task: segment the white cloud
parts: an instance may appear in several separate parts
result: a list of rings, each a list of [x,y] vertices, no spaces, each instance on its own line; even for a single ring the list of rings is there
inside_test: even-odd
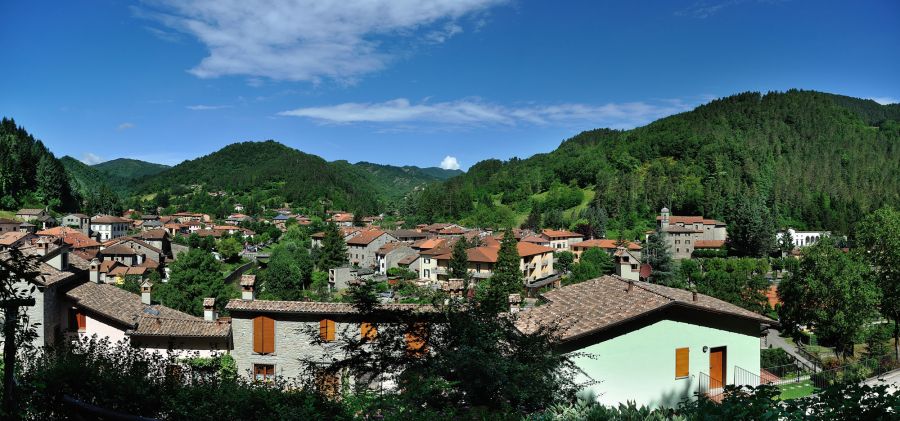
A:
[[[230,107],[229,105],[191,105],[185,107],[190,110],[200,111],[215,110],[227,108],[231,108]]]
[[[121,131],[131,129],[135,127],[136,127],[134,123],[128,122],[123,122],[117,126],[117,130]]]
[[[556,125],[574,123],[585,123],[595,127],[630,128],[645,124],[662,117],[690,109],[694,106],[679,100],[661,100],[650,102],[609,103],[600,105],[573,103],[551,104],[527,104],[519,106],[507,106],[486,102],[477,98],[435,103],[424,102],[412,103],[407,99],[400,98],[379,103],[346,103],[328,106],[299,108],[278,113],[278,115],[308,118],[323,124],[346,124],[359,123],[402,124],[406,127],[416,123],[454,127],[495,125],[506,126],[535,125]]]
[[[897,98],[889,97],[873,97],[869,99],[871,99],[876,102],[882,105],[894,104],[895,103],[900,103],[900,102]]]
[[[451,156],[447,155],[440,163],[440,168],[447,170],[456,170],[460,169],[459,163],[456,157]]]
[[[389,41],[422,39],[426,43],[439,43],[462,31],[458,22],[469,16],[476,18],[479,13],[508,0],[280,0],[267,2],[266,6],[242,0],[213,0],[199,1],[157,0],[155,10],[136,9],[136,16],[150,18],[178,31],[194,36],[209,49],[209,55],[189,71],[200,78],[211,78],[226,75],[241,75],[282,80],[318,82],[324,78],[350,82],[364,74],[382,69],[398,54],[408,52],[408,46],[396,47],[398,51],[390,51]]]
[[[82,157],[81,161],[86,164],[89,165],[94,165],[103,162],[103,159],[99,156],[93,153],[87,152],[82,155]]]

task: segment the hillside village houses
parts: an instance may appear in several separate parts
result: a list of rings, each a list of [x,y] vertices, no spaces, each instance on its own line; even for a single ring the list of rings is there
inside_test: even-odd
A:
[[[253,234],[232,221],[217,226],[208,215],[185,212],[168,217],[140,218],[141,229],[134,229],[130,219],[101,215],[89,218],[89,235],[65,221],[64,227],[42,230],[30,238],[15,220],[0,229],[26,238],[15,246],[41,258],[42,279],[36,290],[38,305],[28,310],[42,325],[37,343],[45,346],[61,339],[93,336],[120,340],[150,352],[209,355],[226,352],[234,357],[240,373],[262,381],[275,376],[298,377],[304,374],[302,361],[328,362],[341,356],[336,352],[344,335],[371,335],[367,323],[350,304],[260,300],[255,297],[256,277],[248,274],[240,278],[241,298],[230,300],[225,307],[232,318],[218,317],[213,298],[204,299],[204,317],[195,317],[155,303],[149,274],[156,270],[167,278],[166,265],[175,258],[172,235]],[[516,309],[520,328],[525,331],[562,316],[566,329],[560,338],[562,349],[591,356],[575,360],[585,379],[603,380],[589,386],[606,405],[631,400],[653,406],[671,405],[711,384],[730,384],[744,372],[759,375],[760,329],[771,320],[707,296],[639,281],[641,245],[630,241],[622,244],[610,239],[585,239],[581,234],[560,230],[514,231],[525,286],[543,305]],[[337,289],[348,286],[346,279],[367,279],[375,274],[386,276],[390,268],[403,267],[415,272],[419,284],[453,291],[448,271],[454,243],[464,238],[475,246],[466,249],[469,272],[474,280],[491,277],[503,234],[451,224],[431,224],[403,230],[385,231],[375,227],[352,227],[353,216],[345,212],[332,215],[338,224],[349,215],[350,224],[340,226],[351,266],[342,268]],[[615,258],[616,274],[560,288],[553,253],[570,250],[577,258],[588,248],[600,248]],[[725,232],[723,223],[698,217],[669,216],[665,209],[657,227],[666,234],[688,230],[690,243],[671,242],[673,253],[685,243],[696,247],[696,241],[724,241]],[[383,389],[394,386],[389,375],[366,379],[349,379]],[[132,293],[115,286],[131,275],[141,280],[141,294]],[[385,304],[386,309],[428,311],[424,307],[410,304]],[[346,378],[333,374],[319,383],[335,386]],[[321,247],[324,233],[311,234],[313,247]],[[299,217],[287,212],[273,224]],[[540,295],[537,291],[548,284],[556,287]],[[142,226],[149,221],[159,222],[160,228]],[[683,259],[692,252],[678,250]],[[325,343],[316,345],[312,334]]]

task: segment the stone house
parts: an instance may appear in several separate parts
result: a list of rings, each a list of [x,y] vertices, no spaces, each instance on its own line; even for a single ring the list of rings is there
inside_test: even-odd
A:
[[[240,374],[259,380],[266,380],[276,377],[304,380],[317,363],[325,364],[341,357],[340,345],[343,338],[377,335],[376,324],[382,320],[364,320],[352,304],[340,303],[255,300],[251,286],[249,290],[245,289],[242,298],[230,300],[226,307],[232,317],[233,355]],[[387,304],[380,307],[385,310],[419,311],[427,307],[413,304]],[[366,380],[371,387],[390,387],[388,378]],[[335,383],[340,381],[339,377],[328,379],[327,383]]]
[[[350,264],[366,268],[375,268],[377,263],[375,253],[379,248],[388,243],[398,241],[394,237],[382,230],[375,229],[364,231],[350,239],[346,241],[347,247],[347,256]]]
[[[690,258],[694,250],[698,248],[712,249],[724,246],[727,236],[727,228],[726,223],[712,219],[707,219],[702,216],[671,216],[668,208],[663,208],[657,218],[657,232],[661,233],[671,252],[674,259]]]
[[[11,232],[16,232],[20,231],[20,227],[23,222],[15,220],[4,218],[0,218],[0,233]]]
[[[572,353],[579,373],[576,379],[579,383],[595,382],[585,387],[582,395],[589,390],[599,403],[610,407],[629,402],[652,407],[675,407],[682,399],[692,399],[699,393],[720,393],[724,385],[740,384],[760,375],[760,340],[766,326],[773,325],[775,321],[712,297],[683,290],[637,281],[632,281],[611,275],[560,288],[541,295],[546,304],[518,313],[517,326],[526,333],[540,326],[560,326],[558,349]]]
[[[383,245],[375,252],[377,272],[382,275],[386,275],[389,269],[399,266],[399,261],[404,258],[410,256],[414,256],[418,254],[418,252],[410,247],[407,243],[401,242],[391,242]]]
[[[62,218],[61,226],[75,228],[82,231],[86,234],[90,235],[89,231],[90,227],[90,218],[88,215],[77,213],[72,214],[68,214]]]
[[[41,217],[50,215],[45,209],[26,209],[28,208],[18,210],[15,216],[21,220],[26,222],[30,222],[37,221]]]

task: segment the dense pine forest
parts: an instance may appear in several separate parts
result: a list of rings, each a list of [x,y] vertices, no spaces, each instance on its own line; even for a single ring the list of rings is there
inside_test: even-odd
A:
[[[508,215],[513,223],[515,215],[535,214],[545,220],[559,218],[559,212],[594,194],[588,209],[597,209],[608,217],[610,226],[632,231],[630,236],[637,237],[664,205],[677,214],[737,219],[742,210],[753,209],[759,211],[751,217],[773,226],[831,230],[847,234],[864,213],[887,204],[900,204],[900,104],[880,105],[873,101],[809,91],[792,90],[782,93],[745,93],[715,100],[694,110],[665,118],[646,126],[626,131],[603,129],[587,131],[563,142],[557,150],[526,159],[486,160],[472,166],[466,174],[412,195],[403,208],[419,222],[446,220],[479,220],[478,215],[491,214]],[[551,225],[575,224],[578,214],[572,214],[570,220]]]
[[[78,200],[70,185],[69,178],[61,162],[38,140],[21,127],[17,126],[14,120],[3,118],[0,122],[0,181],[0,209],[13,209],[26,206],[44,207],[49,206],[56,209],[78,209]]]

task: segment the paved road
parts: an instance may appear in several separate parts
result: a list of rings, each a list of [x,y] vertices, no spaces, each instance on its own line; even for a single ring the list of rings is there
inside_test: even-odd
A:
[[[797,351],[797,348],[780,336],[780,331],[769,327],[767,336],[764,343],[767,348],[770,344],[774,348],[781,348],[801,362],[808,365],[810,367],[816,367],[817,365],[807,359]]]
[[[892,393],[897,392],[900,387],[900,370],[895,370],[884,374],[873,379],[869,379],[863,382],[863,384],[870,385],[874,385],[885,384],[889,385],[888,391]]]

